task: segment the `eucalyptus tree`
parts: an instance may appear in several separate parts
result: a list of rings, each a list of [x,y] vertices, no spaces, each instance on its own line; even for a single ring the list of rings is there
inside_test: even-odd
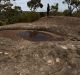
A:
[[[35,11],[36,9],[40,7],[41,9],[43,7],[43,3],[42,5],[41,0],[31,0],[27,2],[27,6],[29,7],[31,11]]]
[[[0,0],[0,11],[7,11],[5,10],[11,9],[11,8],[13,4],[11,4],[10,0]]]
[[[80,11],[80,0],[67,0],[63,1],[64,5],[65,3],[68,5],[68,9],[71,17],[73,11],[76,9],[78,11]]]
[[[10,11],[8,10],[11,10],[12,5],[10,1],[11,0],[0,0],[0,20],[3,20],[8,19],[7,16],[8,14],[6,13]]]
[[[57,2],[56,4],[51,6],[51,11],[54,12],[58,12],[58,8],[59,4]]]

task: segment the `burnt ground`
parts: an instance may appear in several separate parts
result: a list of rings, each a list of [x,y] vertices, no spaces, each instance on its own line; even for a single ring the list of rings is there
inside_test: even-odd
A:
[[[80,75],[80,18],[70,17],[59,17],[55,16],[57,17],[46,17],[42,18],[39,20],[35,22],[31,23],[21,23],[4,26],[1,26],[0,29],[0,75]],[[47,40],[37,41],[32,40],[33,38],[29,36],[24,38],[23,35],[18,34],[20,33],[30,31],[34,31],[34,30],[40,33],[40,32],[48,36]]]

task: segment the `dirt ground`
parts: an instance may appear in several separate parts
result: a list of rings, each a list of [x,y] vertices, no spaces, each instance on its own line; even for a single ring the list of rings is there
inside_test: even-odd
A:
[[[42,18],[39,20],[35,22],[31,23],[21,23],[4,26],[1,26],[0,29],[0,75],[80,75],[80,18],[68,17],[59,17],[55,16],[57,17],[46,17]],[[33,30],[40,31],[47,34],[49,36],[50,34],[50,38],[53,40],[38,41],[34,41],[25,39],[18,35],[19,32],[29,31]]]

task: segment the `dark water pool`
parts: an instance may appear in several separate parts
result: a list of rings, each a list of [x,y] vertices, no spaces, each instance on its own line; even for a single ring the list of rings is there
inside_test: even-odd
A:
[[[36,31],[24,31],[19,33],[20,37],[24,38],[23,39],[35,41],[45,41],[53,39],[52,38],[52,36],[48,34],[42,32]]]
[[[34,42],[39,41],[65,41],[65,39],[68,39],[64,36],[62,36],[57,34],[44,31],[40,31],[30,30],[3,30],[5,31],[0,31],[0,37],[5,37],[15,40],[21,40],[21,39],[25,40],[34,41]]]

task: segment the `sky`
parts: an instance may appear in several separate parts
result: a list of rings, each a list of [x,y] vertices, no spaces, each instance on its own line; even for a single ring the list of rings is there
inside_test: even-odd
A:
[[[63,11],[63,10],[67,9],[67,5],[65,3],[65,5],[61,2],[64,0],[41,0],[41,3],[44,5],[43,8],[38,8],[37,11],[44,12],[47,10],[47,5],[49,2],[50,6],[52,5],[56,5],[54,4],[59,3],[59,11]],[[25,11],[30,11],[30,10],[27,6],[27,2],[31,0],[16,0],[16,2],[12,2],[13,4],[17,6],[21,6],[22,10]]]

